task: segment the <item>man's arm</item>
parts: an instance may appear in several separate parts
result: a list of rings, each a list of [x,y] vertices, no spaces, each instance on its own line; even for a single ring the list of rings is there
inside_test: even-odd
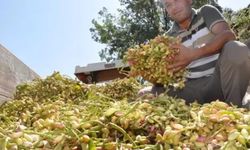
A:
[[[193,56],[193,60],[194,60],[207,56],[217,53],[221,52],[220,51],[227,42],[231,40],[235,40],[236,39],[235,35],[226,22],[219,22],[212,27],[211,32],[216,35],[215,36],[210,42],[194,51]]]
[[[177,45],[174,45],[171,47],[180,49],[180,54],[175,57],[172,65],[168,66],[168,69],[172,69],[173,71],[177,71],[183,68],[184,68],[193,61],[200,58],[212,55],[212,54],[219,53],[222,48],[223,48],[224,44],[231,40],[235,40],[236,39],[235,35],[226,22],[222,21],[215,24],[213,26],[210,30],[215,36],[210,42],[203,46],[195,49],[195,50],[188,48],[181,44]]]

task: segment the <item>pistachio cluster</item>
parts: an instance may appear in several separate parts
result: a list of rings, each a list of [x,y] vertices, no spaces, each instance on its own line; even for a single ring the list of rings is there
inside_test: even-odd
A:
[[[147,43],[138,45],[133,48],[129,48],[124,58],[124,60],[128,62],[129,63],[131,68],[130,72],[130,76],[140,76],[149,81],[153,83],[160,83],[164,85],[175,85],[178,87],[182,87],[184,86],[185,76],[186,71],[187,70],[183,69],[177,72],[173,72],[172,70],[168,69],[168,66],[173,63],[173,58],[179,53],[178,49],[175,49],[171,48],[171,44],[179,43],[179,39],[163,35],[160,35],[151,40]]]

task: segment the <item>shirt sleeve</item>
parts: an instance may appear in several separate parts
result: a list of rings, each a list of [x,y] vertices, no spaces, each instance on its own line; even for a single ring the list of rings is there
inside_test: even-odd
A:
[[[214,25],[219,22],[226,22],[224,17],[223,16],[219,11],[218,9],[211,5],[206,5],[202,7],[200,11],[203,18],[205,22],[207,27],[209,28],[210,31]]]

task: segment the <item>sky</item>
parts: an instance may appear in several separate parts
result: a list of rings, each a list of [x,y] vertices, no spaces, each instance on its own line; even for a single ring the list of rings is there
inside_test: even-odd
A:
[[[98,53],[106,45],[102,45],[96,42],[91,38],[91,34],[89,30],[92,26],[91,20],[98,17],[98,13],[103,7],[107,7],[111,13],[116,13],[116,9],[120,7],[118,0],[0,0],[0,17],[1,21],[0,26],[0,43],[33,70],[42,77],[45,77],[52,74],[54,71],[58,71],[62,74],[74,78],[75,65],[84,66],[90,63],[100,62],[101,60]],[[219,4],[223,7],[227,7],[236,10],[246,7],[250,2],[250,0],[219,0]]]

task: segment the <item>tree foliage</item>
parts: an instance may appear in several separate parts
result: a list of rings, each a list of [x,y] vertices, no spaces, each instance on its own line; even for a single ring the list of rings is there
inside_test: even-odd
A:
[[[153,38],[159,34],[159,25],[160,19],[158,10],[156,4],[153,0],[119,0],[122,7],[122,9],[118,9],[119,14],[118,16],[114,16],[109,13],[105,7],[98,13],[102,19],[101,23],[96,20],[92,20],[94,27],[90,29],[93,39],[96,41],[107,45],[106,48],[102,49],[99,54],[101,58],[107,61],[122,58],[123,54],[129,47],[133,45],[142,43],[148,40]]]
[[[250,5],[249,6],[236,12],[232,11],[234,10],[228,9],[229,8],[224,9],[224,15],[230,25],[235,32],[237,36],[240,41],[244,42],[248,39],[250,38]]]
[[[205,4],[209,4],[215,6],[218,10],[222,12],[222,8],[219,4],[218,6],[218,0],[193,0],[193,7],[197,9],[204,5]]]

